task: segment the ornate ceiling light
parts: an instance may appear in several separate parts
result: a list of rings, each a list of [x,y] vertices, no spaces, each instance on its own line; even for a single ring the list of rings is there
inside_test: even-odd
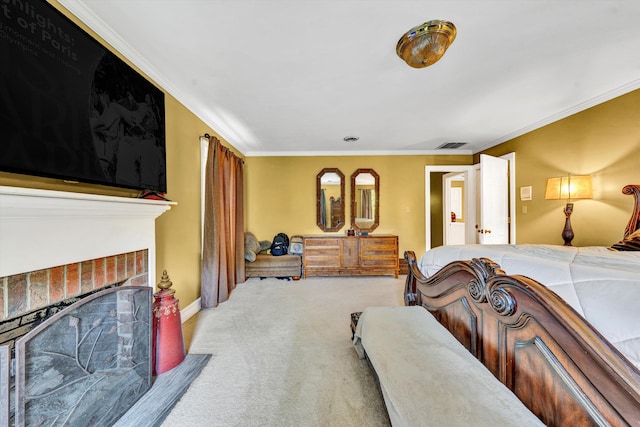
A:
[[[415,27],[410,30],[402,36],[398,42],[396,49],[397,54],[401,58],[410,66],[416,68],[423,68],[433,64],[441,58],[454,40],[456,36],[456,28],[451,22],[440,20],[432,20]]]

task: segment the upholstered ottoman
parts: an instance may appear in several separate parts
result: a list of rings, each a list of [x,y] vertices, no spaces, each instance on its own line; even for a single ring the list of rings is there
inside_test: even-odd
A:
[[[245,261],[245,274],[247,278],[256,277],[264,278],[266,277],[291,278],[294,280],[299,280],[301,276],[302,261],[300,255],[290,255],[274,256],[270,254],[257,254],[255,262]]]

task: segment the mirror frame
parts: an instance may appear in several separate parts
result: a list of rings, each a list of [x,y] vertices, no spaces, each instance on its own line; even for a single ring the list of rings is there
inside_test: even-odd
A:
[[[325,232],[332,232],[339,231],[345,224],[345,175],[337,168],[324,168],[317,174],[316,181],[316,218],[318,227]],[[340,205],[341,211],[339,224],[334,227],[328,227],[321,222],[321,178],[326,173],[336,173],[340,178]]]
[[[380,182],[379,175],[372,169],[366,169],[357,169],[351,176],[351,227],[357,231],[372,232],[379,226],[379,218]],[[358,226],[355,221],[356,217],[356,178],[361,173],[369,173],[374,177],[375,183],[375,190],[374,221],[371,227],[365,229]]]

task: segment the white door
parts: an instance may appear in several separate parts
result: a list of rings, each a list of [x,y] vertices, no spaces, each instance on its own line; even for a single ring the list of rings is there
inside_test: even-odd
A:
[[[443,229],[444,234],[443,239],[444,245],[460,245],[466,243],[465,232],[465,224],[463,214],[463,199],[464,173],[455,172],[443,175],[443,188],[444,200],[443,221],[445,225]],[[456,182],[456,187],[452,184]]]
[[[482,154],[480,157],[480,172],[479,187],[480,195],[479,200],[481,201],[479,210],[480,214],[479,221],[476,227],[480,244],[505,244],[509,243],[509,226],[508,222],[509,202],[508,196],[509,192],[508,177],[508,160],[494,157]]]

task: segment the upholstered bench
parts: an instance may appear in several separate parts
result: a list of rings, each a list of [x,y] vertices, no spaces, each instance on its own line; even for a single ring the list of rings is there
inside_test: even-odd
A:
[[[270,254],[257,254],[255,262],[245,261],[245,274],[247,278],[256,277],[264,278],[266,277],[291,278],[294,280],[299,280],[301,276],[302,264],[301,256],[297,255],[290,255],[274,256]]]
[[[368,359],[375,372],[393,426],[439,425],[449,426],[544,426],[540,420],[503,384],[422,306],[406,307],[367,307],[360,315],[356,325],[354,345],[359,356]]]

